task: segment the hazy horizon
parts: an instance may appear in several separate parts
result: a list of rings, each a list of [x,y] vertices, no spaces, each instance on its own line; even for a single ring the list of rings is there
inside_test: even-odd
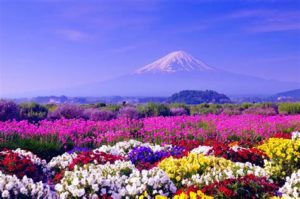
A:
[[[173,51],[184,50],[212,67],[225,71],[284,82],[291,82],[300,83],[300,2],[291,0],[283,1],[270,0],[244,1],[201,0],[197,1],[149,1],[145,2],[136,0],[128,1],[14,1],[2,0],[0,4],[0,97],[28,97],[32,92],[37,94],[50,91],[60,90],[93,83],[132,73],[137,69],[144,66]]]

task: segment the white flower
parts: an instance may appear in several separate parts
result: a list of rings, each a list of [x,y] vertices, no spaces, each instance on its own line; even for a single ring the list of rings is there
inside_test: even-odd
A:
[[[77,194],[75,194],[79,197],[80,197],[84,196],[85,192],[86,191],[82,188],[83,189],[77,189]]]
[[[2,193],[2,197],[5,198],[9,198],[10,195],[8,190],[4,190]]]
[[[296,131],[294,132],[292,132],[292,136],[291,139],[293,140],[300,139],[300,132]]]
[[[25,176],[22,180],[18,179],[15,175],[7,175],[3,173],[0,170],[0,182],[4,184],[5,184],[0,191],[2,191],[2,194],[6,195],[8,192],[10,195],[10,192],[14,194],[15,198],[19,196],[19,194],[23,194],[29,196],[33,198],[46,198],[50,199],[53,198],[48,185],[43,185],[43,183],[41,182],[34,183],[32,179]]]
[[[21,187],[20,192],[25,195],[29,194],[28,193],[28,190],[24,187]]]
[[[63,185],[59,184],[56,184],[55,186],[55,190],[59,192],[62,192],[63,190]]]
[[[10,183],[7,183],[5,187],[6,187],[7,190],[11,190],[12,189],[14,185],[13,182],[8,182]]]
[[[208,155],[209,151],[211,151],[212,147],[210,146],[200,146],[196,148],[195,148],[190,152],[192,153],[199,154]]]
[[[117,161],[113,164],[98,165],[90,164],[83,167],[75,167],[73,171],[65,171],[64,176],[60,183],[63,189],[59,194],[67,192],[73,197],[78,197],[78,194],[81,194],[85,191],[81,197],[91,198],[96,193],[99,197],[105,194],[111,194],[113,198],[129,197],[129,198],[141,195],[149,188],[149,189],[158,191],[161,190],[165,191],[164,195],[168,196],[176,192],[176,187],[164,172],[157,167],[147,171],[146,170],[141,172],[135,168],[135,166],[131,162]],[[131,171],[128,176],[123,174],[122,170]],[[84,181],[81,179],[89,179]],[[91,190],[86,188],[91,187]],[[72,185],[69,185],[70,181]]]
[[[300,168],[299,170],[291,174],[293,175],[286,177],[286,181],[284,185],[278,190],[284,195],[282,196],[288,198],[291,197],[298,198],[300,195],[300,186],[299,188],[300,180]]]
[[[79,180],[76,176],[72,181],[72,185],[77,186],[79,184]]]

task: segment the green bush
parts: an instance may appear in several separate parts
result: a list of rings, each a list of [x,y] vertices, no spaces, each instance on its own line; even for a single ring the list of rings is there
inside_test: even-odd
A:
[[[48,113],[48,109],[46,107],[36,103],[22,103],[24,104],[20,104],[20,118],[23,120],[27,120],[30,122],[37,122],[46,118]]]
[[[100,102],[101,103],[96,103],[95,105],[97,108],[106,107],[106,103]]]
[[[114,112],[118,112],[122,106],[123,105],[112,104],[110,104],[102,108],[105,110],[113,111]]]
[[[241,107],[243,110],[246,109],[250,108],[253,104],[249,103],[243,103],[241,106]]]
[[[138,106],[138,110],[139,114],[140,114],[145,117],[158,116],[171,116],[170,109],[167,105],[161,104],[152,103],[148,103],[148,104],[140,106]]]
[[[278,106],[279,113],[286,114],[300,114],[300,103],[280,103]]]
[[[202,103],[204,104],[200,104],[195,106],[191,106],[191,115],[204,114],[220,114],[222,111],[222,106],[219,104],[212,104]]]
[[[45,107],[47,108],[48,112],[53,112],[59,107],[55,104],[46,104]]]
[[[253,107],[258,108],[271,108],[278,109],[278,107],[275,103],[269,102],[266,102],[262,103],[257,103],[253,105]]]

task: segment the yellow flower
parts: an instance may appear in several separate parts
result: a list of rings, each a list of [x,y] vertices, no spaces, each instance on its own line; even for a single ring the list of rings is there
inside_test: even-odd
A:
[[[213,197],[212,196],[208,196],[204,194],[201,190],[196,191],[198,192],[190,192],[188,196],[185,192],[184,194],[184,192],[178,195],[176,195],[172,198],[175,199],[213,199]]]
[[[167,197],[166,196],[158,195],[154,197],[156,198],[154,199],[167,199]]]
[[[200,174],[204,173],[208,168],[208,170],[212,167],[217,167],[221,169],[222,170],[230,166],[234,165],[234,163],[230,161],[223,158],[219,158],[212,156],[205,156],[202,154],[196,154],[190,153],[188,156],[178,159],[171,157],[164,159],[163,161],[158,164],[159,168],[166,172],[169,177],[175,184],[179,185],[181,184],[180,180],[188,178],[194,174]]]
[[[256,148],[263,151],[269,156],[270,160],[266,165],[265,163],[265,169],[271,174],[273,178],[283,179],[288,175],[289,175],[293,172],[298,169],[300,154],[300,141],[299,139],[295,140],[279,138],[271,138],[267,140],[264,143]]]

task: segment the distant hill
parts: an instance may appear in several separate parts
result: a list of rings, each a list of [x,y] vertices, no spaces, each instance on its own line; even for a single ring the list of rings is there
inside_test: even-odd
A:
[[[296,90],[291,90],[284,92],[282,92],[278,93],[271,97],[273,100],[280,101],[299,101],[300,99],[300,89],[294,89]]]
[[[191,104],[210,103],[229,103],[231,102],[230,98],[223,94],[221,94],[215,91],[209,90],[204,91],[192,90],[184,90],[174,94],[166,100],[168,101],[166,102],[173,103],[182,103]]]

